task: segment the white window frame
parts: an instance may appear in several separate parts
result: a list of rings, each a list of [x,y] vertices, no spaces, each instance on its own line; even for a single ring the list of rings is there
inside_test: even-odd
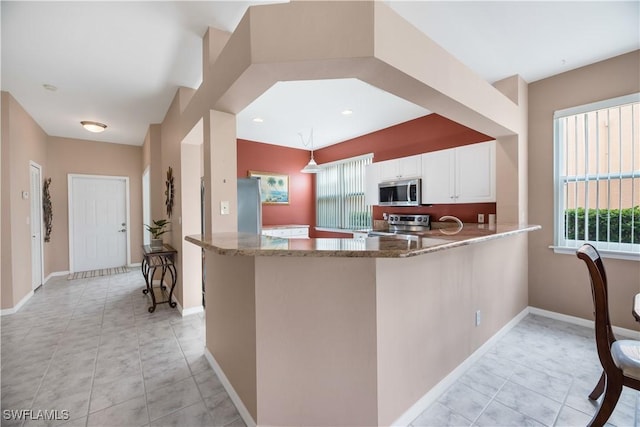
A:
[[[324,169],[330,167],[345,163],[348,163],[365,159],[370,159],[369,165],[373,158],[373,153],[369,153],[362,155],[356,156],[332,162],[322,164],[320,167]],[[316,230],[325,231],[333,231],[342,232],[355,230],[355,228],[349,228],[345,227],[345,224],[342,218],[338,227],[336,227],[324,224],[316,224]],[[319,203],[318,205],[319,195],[318,186],[319,184],[316,178],[316,221],[318,222],[321,216],[319,210]],[[368,209],[370,222],[372,220],[372,207],[365,204],[365,209]],[[363,186],[362,190],[363,198],[366,190],[366,182],[363,174],[362,179]],[[339,215],[344,216],[344,211]],[[363,228],[371,227],[370,223],[369,225]]]
[[[602,257],[640,261],[640,242],[634,243],[600,242],[580,240],[570,240],[564,238],[564,182],[568,180],[576,182],[581,181],[597,181],[612,178],[618,179],[625,178],[640,178],[640,165],[633,165],[634,170],[622,173],[602,173],[595,175],[565,177],[561,175],[563,165],[566,159],[561,144],[562,127],[558,119],[583,113],[640,102],[640,93],[633,94],[565,109],[554,112],[554,237],[554,245],[550,246],[556,253],[575,255],[576,251],[585,241],[595,245]],[[632,149],[639,149],[640,141],[635,140]],[[636,191],[632,186],[632,192]]]

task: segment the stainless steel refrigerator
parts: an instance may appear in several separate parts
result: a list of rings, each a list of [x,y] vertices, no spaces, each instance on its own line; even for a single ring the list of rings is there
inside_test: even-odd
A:
[[[260,180],[257,178],[237,178],[237,204],[238,226],[238,232],[244,232],[257,234],[261,234],[262,222],[262,207],[260,185]]]

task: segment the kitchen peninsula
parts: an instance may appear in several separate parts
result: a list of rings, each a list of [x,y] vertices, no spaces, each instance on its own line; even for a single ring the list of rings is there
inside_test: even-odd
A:
[[[468,225],[457,235],[445,235],[433,229],[433,236],[409,240],[390,237],[372,237],[365,239],[313,239],[291,240],[241,233],[220,233],[204,239],[199,236],[189,236],[185,239],[206,249],[206,347],[211,361],[216,367],[249,425],[388,425],[409,420],[429,391],[528,305],[526,273],[517,266],[525,265],[527,234],[540,226],[499,225],[493,229]],[[476,326],[476,311],[482,312],[482,323]]]

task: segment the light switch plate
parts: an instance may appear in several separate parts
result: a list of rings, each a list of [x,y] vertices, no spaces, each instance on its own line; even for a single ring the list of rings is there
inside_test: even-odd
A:
[[[478,223],[484,223],[484,214],[478,214]]]
[[[220,211],[221,215],[228,215],[230,210],[230,206],[229,201],[221,201],[220,204]]]

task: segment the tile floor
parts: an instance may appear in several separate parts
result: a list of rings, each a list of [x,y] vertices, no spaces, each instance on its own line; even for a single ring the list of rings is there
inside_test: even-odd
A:
[[[182,316],[166,304],[159,305],[153,314],[147,313],[150,297],[143,295],[144,280],[139,270],[135,269],[129,273],[89,279],[67,280],[67,276],[51,278],[17,313],[1,317],[1,388],[2,426],[25,425],[114,426],[244,426],[242,419],[204,356],[203,315]],[[6,420],[6,409],[32,409],[34,418],[38,416],[37,410],[69,410],[69,420],[48,424],[41,420],[14,421]],[[59,419],[66,415],[60,411]]]
[[[203,316],[195,315],[182,318],[175,309],[161,304],[153,315],[147,312],[149,301],[141,292],[144,282],[138,269],[127,274],[67,281],[66,276],[53,278],[38,291],[18,313],[1,317],[1,386],[2,426],[48,425],[42,420],[11,421],[5,419],[6,409],[32,409],[34,417],[38,410],[69,410],[69,421],[58,421],[49,425],[94,426],[244,426],[239,414],[203,355]],[[586,398],[599,376],[600,371],[591,330],[538,316],[528,316],[506,335],[429,408],[412,422],[412,426],[585,426],[597,407]],[[640,426],[640,393],[626,389],[609,422],[612,427]]]
[[[432,405],[410,424],[415,427],[424,426],[586,426],[599,406],[586,398],[599,379],[601,371],[592,330],[587,328],[539,316],[529,315],[503,337]],[[619,427],[640,427],[640,392],[625,388],[618,404],[607,425]]]

